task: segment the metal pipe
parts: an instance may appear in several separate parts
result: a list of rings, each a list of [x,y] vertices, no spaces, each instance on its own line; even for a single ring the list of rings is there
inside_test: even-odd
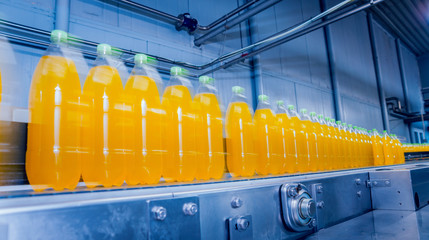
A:
[[[228,21],[224,24],[215,28],[214,28],[198,38],[197,37],[194,41],[195,46],[200,46],[209,39],[231,28],[249,18],[270,7],[283,0],[267,0],[262,3],[250,9],[244,13]]]
[[[167,13],[160,11],[144,5],[137,3],[133,1],[127,0],[117,0],[112,2],[114,3],[117,3],[131,7],[148,12],[149,13],[155,15],[160,19],[167,22],[175,24],[175,23],[180,22],[181,22],[181,19],[177,17]],[[113,1],[109,0],[101,0],[107,2],[111,2]]]
[[[375,38],[375,34],[373,22],[373,17],[372,13],[368,13],[367,17],[371,47],[372,52],[376,78],[377,87],[381,109],[382,118],[383,124],[383,128],[389,132],[390,132],[390,128],[389,117],[386,104],[384,90],[381,77],[381,72],[379,59],[376,47]]]
[[[206,75],[220,69],[224,69],[253,56],[277,46],[292,40],[321,28],[328,25],[343,19],[356,13],[367,9],[376,4],[383,2],[385,0],[376,0],[372,2],[367,3],[347,12],[338,15],[328,19],[320,23],[314,24],[315,25],[300,30],[290,35],[273,42],[272,43],[257,49],[247,54],[234,59],[227,62],[217,67],[205,72],[199,75]]]
[[[230,18],[243,10],[251,6],[260,0],[251,0],[253,1],[249,1],[221,17],[210,24],[206,26],[198,25],[198,30],[205,31],[209,30],[218,25],[224,21]]]
[[[68,0],[56,0],[55,11],[55,25],[54,23],[55,29],[57,29],[62,30],[68,32],[69,28],[69,24],[70,6],[70,1]]]

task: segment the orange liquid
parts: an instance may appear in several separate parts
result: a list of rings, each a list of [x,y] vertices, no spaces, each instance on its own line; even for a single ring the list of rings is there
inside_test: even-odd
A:
[[[347,141],[346,145],[347,149],[347,153],[346,160],[347,164],[346,167],[349,168],[353,168],[354,166],[355,153],[354,150],[354,144],[355,144],[352,133],[349,131],[345,131],[345,133]]]
[[[402,144],[399,140],[399,139],[396,140],[398,144],[398,152],[399,156],[398,160],[398,164],[404,164],[405,162],[404,150],[402,146]]]
[[[165,180],[169,182],[174,181],[192,181],[195,177],[197,166],[196,128],[196,123],[195,108],[193,104],[192,98],[190,93],[186,86],[178,85],[166,87],[163,96],[162,105],[166,112],[165,131],[166,136],[169,135],[165,139],[165,144],[167,151],[167,156],[163,162],[163,176]]]
[[[339,155],[340,147],[339,140],[336,130],[335,132],[335,127],[331,126],[328,126],[329,130],[330,128],[330,133],[332,138],[332,142],[331,143],[333,147],[333,152],[332,165],[332,169],[337,169],[341,168],[339,166],[340,153]]]
[[[256,172],[260,175],[275,174],[279,174],[282,170],[282,164],[280,151],[281,147],[280,142],[277,141],[276,137],[278,133],[278,129],[275,116],[271,109],[259,109],[255,111],[254,119],[255,129],[255,147],[258,158],[256,166]]]
[[[248,105],[244,102],[234,102],[229,104],[226,116],[226,124],[227,150],[227,167],[232,176],[236,177],[239,176],[253,176],[256,168],[256,156],[253,142],[254,136],[254,124],[252,120],[252,116],[249,110]]]
[[[374,166],[373,152],[372,145],[372,141],[370,136],[366,135],[365,136],[367,140],[367,144],[368,160],[368,165],[370,166]]]
[[[298,117],[292,117],[292,121],[294,121],[294,125],[296,133],[298,159],[297,166],[297,170],[302,173],[307,172],[308,172],[309,168],[309,150],[308,135],[307,131],[306,126]]]
[[[332,170],[334,166],[333,167],[334,162],[335,154],[334,156],[335,146],[333,140],[333,135],[332,137],[331,129],[326,125],[322,125],[322,127],[325,137],[325,148],[327,159],[326,158],[325,169],[328,170]]]
[[[197,179],[207,179],[211,178],[218,179],[222,178],[225,166],[223,138],[223,128],[221,111],[219,105],[216,95],[212,93],[202,93],[195,96],[194,101],[197,105],[198,109],[197,141],[198,158],[198,162],[196,175]]]
[[[82,167],[82,177],[88,187],[94,187],[100,185],[107,187],[113,186],[119,186],[123,184],[125,179],[126,161],[124,146],[123,111],[124,107],[122,100],[123,94],[123,86],[118,72],[116,68],[104,65],[93,67],[90,71],[85,82],[83,90],[82,99],[83,120],[82,123],[82,156],[84,160]]]
[[[387,165],[391,165],[394,164],[393,159],[391,155],[392,155],[392,149],[390,145],[390,138],[388,137],[384,137],[382,138],[383,150],[385,163],[383,164]]]
[[[124,129],[127,136],[125,139],[125,145],[132,151],[130,157],[127,162],[127,167],[126,181],[128,185],[145,184],[154,184],[160,181],[162,170],[162,161],[165,154],[163,144],[162,125],[165,118],[165,113],[161,108],[159,92],[155,81],[147,76],[132,75],[128,80],[124,92],[125,94]]]
[[[282,172],[291,173],[297,172],[296,171],[297,159],[296,134],[292,124],[292,120],[288,116],[286,113],[281,113],[276,115],[279,129],[278,133],[279,137],[277,141],[281,144],[281,148],[282,166]]]
[[[337,169],[341,169],[345,167],[345,141],[343,140],[343,136],[342,132],[338,127],[334,127],[335,133],[335,134],[337,137],[338,150],[337,163]]]
[[[373,161],[374,165],[376,166],[380,166],[384,165],[383,146],[383,144],[380,136],[371,136],[372,143]]]
[[[61,190],[65,188],[74,189],[78,184],[81,172],[81,162],[79,153],[80,121],[81,117],[79,109],[80,85],[79,78],[73,61],[59,56],[44,56],[40,59],[33,76],[30,90],[29,101],[29,114],[28,135],[26,159],[26,172],[30,183],[35,191],[40,191],[51,187],[57,190]]]
[[[302,122],[307,126],[305,128],[307,129],[308,137],[309,157],[308,171],[309,170],[314,172],[318,170],[319,159],[318,152],[318,142],[317,133],[315,128],[314,123],[309,120],[306,120]]]
[[[317,170],[326,170],[327,168],[327,157],[328,159],[327,152],[328,148],[327,144],[327,140],[328,140],[326,136],[323,128],[321,124],[317,122],[314,122],[313,125],[314,132],[317,134],[317,141],[318,159]]]

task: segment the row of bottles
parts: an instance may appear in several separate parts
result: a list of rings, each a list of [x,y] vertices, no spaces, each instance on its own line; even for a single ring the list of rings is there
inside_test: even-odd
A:
[[[226,165],[233,177],[275,174],[328,170],[400,163],[399,140],[376,134],[369,135],[367,131],[314,113],[308,114],[304,108],[298,115],[293,105],[285,108],[283,101],[277,102],[278,108],[275,114],[271,109],[268,96],[261,94],[254,116],[246,101],[243,88],[238,86],[232,87],[233,95],[225,116],[226,150],[223,141],[223,120],[212,78],[205,76],[199,77],[200,85],[194,98],[192,87],[184,69],[172,66],[169,84],[164,90],[161,80],[153,66],[155,60],[143,54],[134,55],[135,66],[124,88],[112,57],[112,48],[106,44],[100,44],[97,48],[98,56],[86,79],[82,90],[74,62],[62,54],[67,41],[67,33],[56,30],[51,33],[51,45],[36,67],[30,88],[28,137],[26,160],[26,171],[30,183],[37,192],[51,187],[57,190],[76,188],[81,175],[87,187],[106,186],[120,186],[125,182],[129,185],[158,183],[162,176],[166,182],[218,179],[224,175],[226,151]]]
[[[406,152],[411,152],[409,153],[416,152],[428,152],[429,150],[429,144],[425,143],[421,144],[416,144],[408,143],[403,145],[403,151]]]

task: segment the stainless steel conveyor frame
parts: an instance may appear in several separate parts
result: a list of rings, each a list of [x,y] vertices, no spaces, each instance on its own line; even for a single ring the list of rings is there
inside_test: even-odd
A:
[[[6,236],[6,239],[31,239],[35,238],[52,239],[64,238],[77,239],[98,239],[105,238],[128,239],[295,239],[361,215],[375,209],[397,209],[413,211],[427,205],[429,198],[429,164],[423,162],[376,168],[369,168],[298,175],[289,175],[247,179],[230,179],[218,182],[195,182],[187,184],[164,184],[131,188],[98,189],[94,190],[79,188],[75,191],[33,193],[29,186],[0,188],[0,236]]]

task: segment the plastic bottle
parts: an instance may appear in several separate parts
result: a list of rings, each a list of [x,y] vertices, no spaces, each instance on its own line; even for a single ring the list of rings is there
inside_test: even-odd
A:
[[[298,114],[295,110],[295,107],[292,105],[288,105],[288,114],[293,122],[293,126],[295,130],[296,134],[297,150],[298,155],[297,170],[298,171],[302,173],[307,172],[309,168],[309,155],[308,136],[307,132],[306,125],[302,123]]]
[[[282,166],[283,172],[288,173],[292,173],[296,172],[297,164],[297,156],[296,135],[291,118],[287,115],[287,111],[285,107],[283,101],[277,101],[277,112],[276,116],[277,120],[277,124],[279,129],[278,133],[279,135],[278,141],[280,142],[283,155],[282,156],[283,162]]]
[[[200,155],[198,158],[198,165],[196,175],[196,179],[210,179],[208,178],[218,179],[222,178],[225,166],[223,135],[223,129],[222,116],[217,96],[217,91],[214,85],[214,79],[207,76],[201,76],[199,79],[200,85],[197,91],[197,94],[194,98],[194,102],[198,105],[199,111],[197,115],[199,119],[197,127],[197,148]]]
[[[326,170],[327,166],[326,167],[327,160],[327,156],[326,149],[327,151],[326,143],[326,139],[324,131],[322,126],[316,113],[315,112],[311,112],[310,114],[311,120],[313,123],[313,131],[316,133],[317,137],[317,142],[318,162],[316,168],[317,170],[321,171]],[[321,119],[322,118],[324,116],[320,115]]]
[[[344,146],[344,168],[351,168],[352,162],[352,149],[351,145],[352,143],[350,137],[350,133],[348,130],[347,125],[346,123],[342,123],[340,129],[343,136]]]
[[[398,146],[395,140],[394,139],[393,134],[390,134],[389,136],[390,140],[391,152],[393,164],[398,164],[399,161]]]
[[[114,186],[119,186],[123,184],[125,180],[126,160],[124,150],[124,135],[123,86],[117,69],[113,66],[111,66],[112,50],[111,46],[106,44],[99,44],[97,47],[97,58],[95,62],[95,66],[89,72],[83,88],[82,101],[82,110],[83,114],[82,129],[82,138],[81,140],[83,152],[82,177],[85,183],[89,187],[94,187],[100,185],[107,187]]]
[[[367,138],[367,143],[368,159],[368,165],[370,166],[374,166],[373,151],[372,147],[372,143],[370,131],[369,131],[366,129],[364,129],[366,140]]]
[[[225,120],[226,124],[225,129],[226,129],[227,147],[227,167],[232,176],[236,177],[240,176],[245,177],[254,175],[256,166],[256,157],[253,140],[254,138],[254,124],[252,118],[252,114],[247,103],[246,97],[244,95],[244,88],[237,86],[232,87],[233,96],[229,105],[228,108]]]
[[[168,87],[164,91],[161,104],[166,113],[166,119],[164,128],[165,134],[169,136],[165,138],[165,144],[167,151],[167,155],[163,162],[163,176],[166,182],[179,181],[192,181],[195,177],[197,166],[196,128],[196,115],[191,93],[192,91],[192,86],[190,82],[186,77],[187,71],[179,67],[172,67],[170,71],[171,76]]]
[[[125,142],[128,148],[132,149],[132,155],[127,162],[127,168],[126,181],[128,185],[143,184],[153,184],[159,182],[162,172],[162,163],[165,153],[163,145],[162,123],[165,118],[164,110],[162,112],[159,92],[162,87],[161,79],[152,76],[151,71],[156,71],[153,65],[156,64],[156,60],[143,54],[136,54],[134,58],[135,66],[126,84],[124,93],[125,95],[125,132],[128,133]]]
[[[309,157],[308,170],[314,172],[318,170],[319,161],[318,154],[318,144],[317,133],[313,123],[310,116],[308,114],[306,109],[301,109],[301,120],[303,125],[304,123],[307,134],[307,139],[309,151]]]
[[[81,117],[79,99],[81,91],[79,77],[74,62],[63,55],[61,49],[66,47],[68,35],[64,31],[54,30],[51,34],[51,44],[44,56],[40,60],[33,75],[29,97],[29,117],[26,159],[26,173],[32,188],[38,192],[51,187],[56,190],[69,189],[74,189],[78,184],[81,172],[81,160],[79,152],[80,124]]]
[[[336,168],[336,162],[338,154],[338,146],[336,143],[335,131],[334,130],[332,126],[331,118],[327,117],[325,117],[325,121],[326,131],[324,132],[328,132],[330,151],[329,167],[330,170],[335,170]]]
[[[268,96],[264,95],[258,95],[258,105],[254,115],[255,133],[255,147],[258,158],[256,166],[256,172],[260,175],[274,174],[278,174],[281,172],[280,143],[276,139],[278,133],[278,129],[275,116],[272,110],[270,105]]]
[[[333,165],[333,169],[339,169],[340,167],[340,145],[339,140],[338,133],[334,124],[335,124],[335,120],[331,118],[328,118],[328,125],[330,129],[332,138],[332,143],[334,147],[334,151]]]
[[[392,154],[392,150],[390,137],[388,135],[386,130],[384,130],[383,133],[382,141],[383,145],[383,150],[385,162],[385,165],[390,165],[394,164]]]
[[[341,123],[341,121],[334,121],[333,124],[334,125],[336,134],[338,138],[338,145],[339,149],[338,154],[339,152],[338,163],[338,168],[341,169],[345,168],[346,163],[345,165],[346,143],[344,138],[344,132],[340,129],[342,128]]]
[[[325,138],[325,149],[326,157],[324,167],[325,170],[332,170],[333,168],[334,151],[335,149],[334,145],[332,144],[333,140],[328,124],[325,120],[326,118],[323,117],[323,115],[318,115],[319,122],[321,125]]]
[[[357,168],[355,167],[359,167],[359,158],[360,154],[359,147],[359,143],[358,136],[356,132],[356,127],[353,127],[352,124],[349,124],[348,127],[351,133],[352,141],[353,156],[353,160],[352,167]]]
[[[398,148],[398,160],[397,158],[398,162],[396,163],[400,164],[404,164],[405,162],[405,158],[403,145],[402,144],[396,135],[394,135],[394,138],[398,145],[397,144]]]
[[[374,165],[375,166],[380,166],[384,165],[383,145],[381,138],[376,129],[373,129],[372,132],[371,136],[373,153]]]

